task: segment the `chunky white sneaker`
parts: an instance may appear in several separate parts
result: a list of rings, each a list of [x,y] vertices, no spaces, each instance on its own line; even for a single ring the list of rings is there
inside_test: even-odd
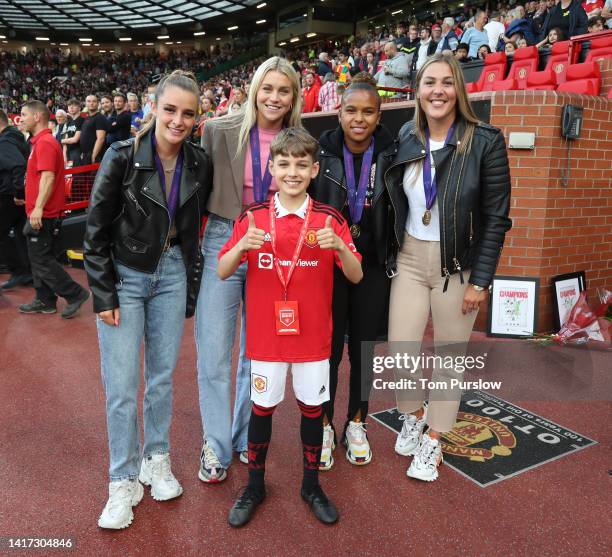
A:
[[[134,517],[132,507],[136,506],[142,499],[144,492],[143,485],[137,480],[127,480],[115,481],[109,483],[109,498],[98,520],[99,527],[109,529],[122,529],[128,527],[132,522]]]
[[[439,440],[431,438],[428,434],[424,434],[414,457],[407,471],[407,476],[424,481],[435,481],[438,477],[438,467],[443,460],[441,446]]]
[[[171,471],[171,466],[169,454],[155,454],[145,458],[142,461],[139,479],[144,485],[151,486],[151,496],[158,501],[163,501],[175,498],[181,495],[183,490],[180,484]]]
[[[202,448],[200,458],[200,468],[198,474],[200,480],[207,483],[218,483],[226,479],[227,475],[226,469],[222,467],[214,449],[205,442]]]
[[[319,470],[330,470],[334,463],[333,455],[332,452],[335,448],[334,435],[334,431],[330,423],[323,427],[323,438],[321,455],[319,467]]]
[[[403,456],[409,456],[414,455],[418,447],[426,424],[427,412],[427,408],[425,405],[423,415],[419,418],[412,414],[401,414],[399,418],[403,423],[402,428],[397,438],[395,446],[395,452]]]
[[[345,432],[344,443],[347,448],[346,457],[352,465],[366,465],[372,460],[372,454],[366,433],[365,423],[350,421]]]
[[[245,451],[241,451],[239,457],[240,462],[248,465],[248,452],[246,449]]]

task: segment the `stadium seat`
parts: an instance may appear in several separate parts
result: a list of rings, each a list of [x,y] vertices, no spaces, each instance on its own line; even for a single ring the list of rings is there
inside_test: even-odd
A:
[[[485,91],[491,91],[493,82],[500,81],[504,78],[506,72],[507,62],[506,54],[502,52],[497,53],[491,53],[487,55],[484,61],[484,66],[481,74],[477,82],[467,84],[467,92],[470,93]]]
[[[554,73],[552,69],[545,70],[531,73],[527,76],[527,83],[526,90],[555,90],[557,86]]]
[[[530,73],[537,71],[539,60],[538,50],[535,46],[519,48],[513,53],[513,62],[508,75],[503,85],[496,85],[495,90],[525,89],[527,86],[527,79]]]
[[[552,76],[554,80],[552,84],[557,85],[566,81],[566,73],[569,62],[569,51],[570,41],[561,41],[553,44],[550,53],[545,69],[540,72],[531,72],[528,76],[528,81],[533,83],[534,87],[537,83],[541,87],[548,83],[548,77]],[[579,51],[581,47],[580,42],[573,47]],[[527,83],[527,88],[530,89],[530,83]]]
[[[595,95],[594,88],[591,80],[587,79],[583,79],[581,80],[567,81],[559,85],[557,89],[558,92],[564,92],[581,94],[586,95]]]
[[[596,62],[587,62],[579,64],[574,64],[569,66],[566,73],[567,81],[559,85],[557,91],[572,92],[593,95],[599,95],[601,84],[601,74],[599,66]]]
[[[606,58],[612,58],[612,36],[609,36],[591,40],[590,49],[587,55],[585,62],[593,62],[605,59]]]
[[[499,81],[493,81],[491,90],[496,91],[515,90],[519,89],[518,82],[515,78],[509,78]]]

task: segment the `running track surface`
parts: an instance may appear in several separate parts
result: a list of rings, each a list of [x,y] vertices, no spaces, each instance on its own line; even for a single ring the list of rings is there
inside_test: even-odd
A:
[[[136,510],[133,526],[118,532],[100,530],[95,522],[107,498],[107,448],[103,390],[100,379],[96,329],[90,300],[77,317],[67,322],[57,315],[21,315],[16,306],[32,299],[33,289],[22,288],[6,293],[0,307],[0,406],[2,410],[0,466],[2,501],[0,508],[0,536],[76,538],[76,550],[62,554],[95,555],[338,555],[479,555],[504,553],[511,555],[611,555],[610,496],[612,459],[609,402],[528,402],[528,409],[600,442],[596,445],[484,489],[443,465],[438,482],[421,484],[404,476],[408,461],[393,452],[394,433],[372,420],[368,431],[375,459],[365,468],[348,464],[341,447],[336,449],[334,470],[321,474],[321,484],[340,509],[341,521],[331,528],[318,523],[300,499],[301,453],[299,438],[299,413],[289,385],[285,402],[276,410],[267,468],[268,497],[248,526],[236,531],[227,526],[227,512],[247,481],[247,468],[236,460],[225,483],[207,486],[196,478],[202,434],[197,392],[193,319],[186,323],[179,363],[175,375],[174,414],[171,434],[173,470],[185,489],[179,500],[156,502],[147,494]],[[340,419],[345,415],[348,367],[343,361],[336,412]],[[69,271],[82,284],[86,283],[83,270]],[[371,412],[393,406],[388,402],[376,402]]]

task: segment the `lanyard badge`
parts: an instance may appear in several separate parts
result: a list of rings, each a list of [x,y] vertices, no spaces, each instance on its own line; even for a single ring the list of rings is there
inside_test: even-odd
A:
[[[274,258],[274,265],[279,280],[284,290],[284,300],[276,301],[274,305],[276,328],[276,334],[281,336],[290,335],[300,335],[299,318],[299,310],[297,301],[287,300],[287,290],[294,271],[297,265],[299,258],[305,239],[313,204],[312,199],[309,199],[308,207],[306,213],[305,218],[286,278],[281,267],[276,246],[277,237],[276,228],[276,213],[273,200],[269,208],[271,245]]]

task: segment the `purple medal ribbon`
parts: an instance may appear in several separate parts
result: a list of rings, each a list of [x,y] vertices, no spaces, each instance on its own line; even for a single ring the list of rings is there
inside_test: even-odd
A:
[[[432,174],[431,155],[429,129],[425,129],[426,146],[426,156],[423,165],[423,179],[426,201],[426,209],[431,210],[437,196],[437,186],[435,176],[432,181]],[[449,129],[444,144],[445,146],[454,134],[455,125],[453,124]]]
[[[266,200],[272,179],[269,168],[269,162],[271,159],[270,153],[266,164],[265,171],[262,178],[261,165],[260,143],[259,140],[258,128],[255,124],[250,131],[250,142],[252,166],[253,182],[254,198],[256,202],[262,202]]]
[[[348,194],[348,199],[349,211],[352,223],[357,224],[361,219],[366,196],[367,188],[369,181],[374,149],[374,137],[371,142],[363,157],[360,173],[358,187],[356,183],[354,169],[354,158],[345,143],[343,146],[343,155]]]
[[[174,220],[175,214],[177,209],[182,171],[183,161],[183,151],[181,146],[177,159],[169,196],[167,198],[167,205],[171,224]],[[152,136],[153,152],[156,166],[163,188],[164,193],[166,196],[166,179],[164,170],[159,156],[156,149],[156,145],[157,145],[154,132]]]

